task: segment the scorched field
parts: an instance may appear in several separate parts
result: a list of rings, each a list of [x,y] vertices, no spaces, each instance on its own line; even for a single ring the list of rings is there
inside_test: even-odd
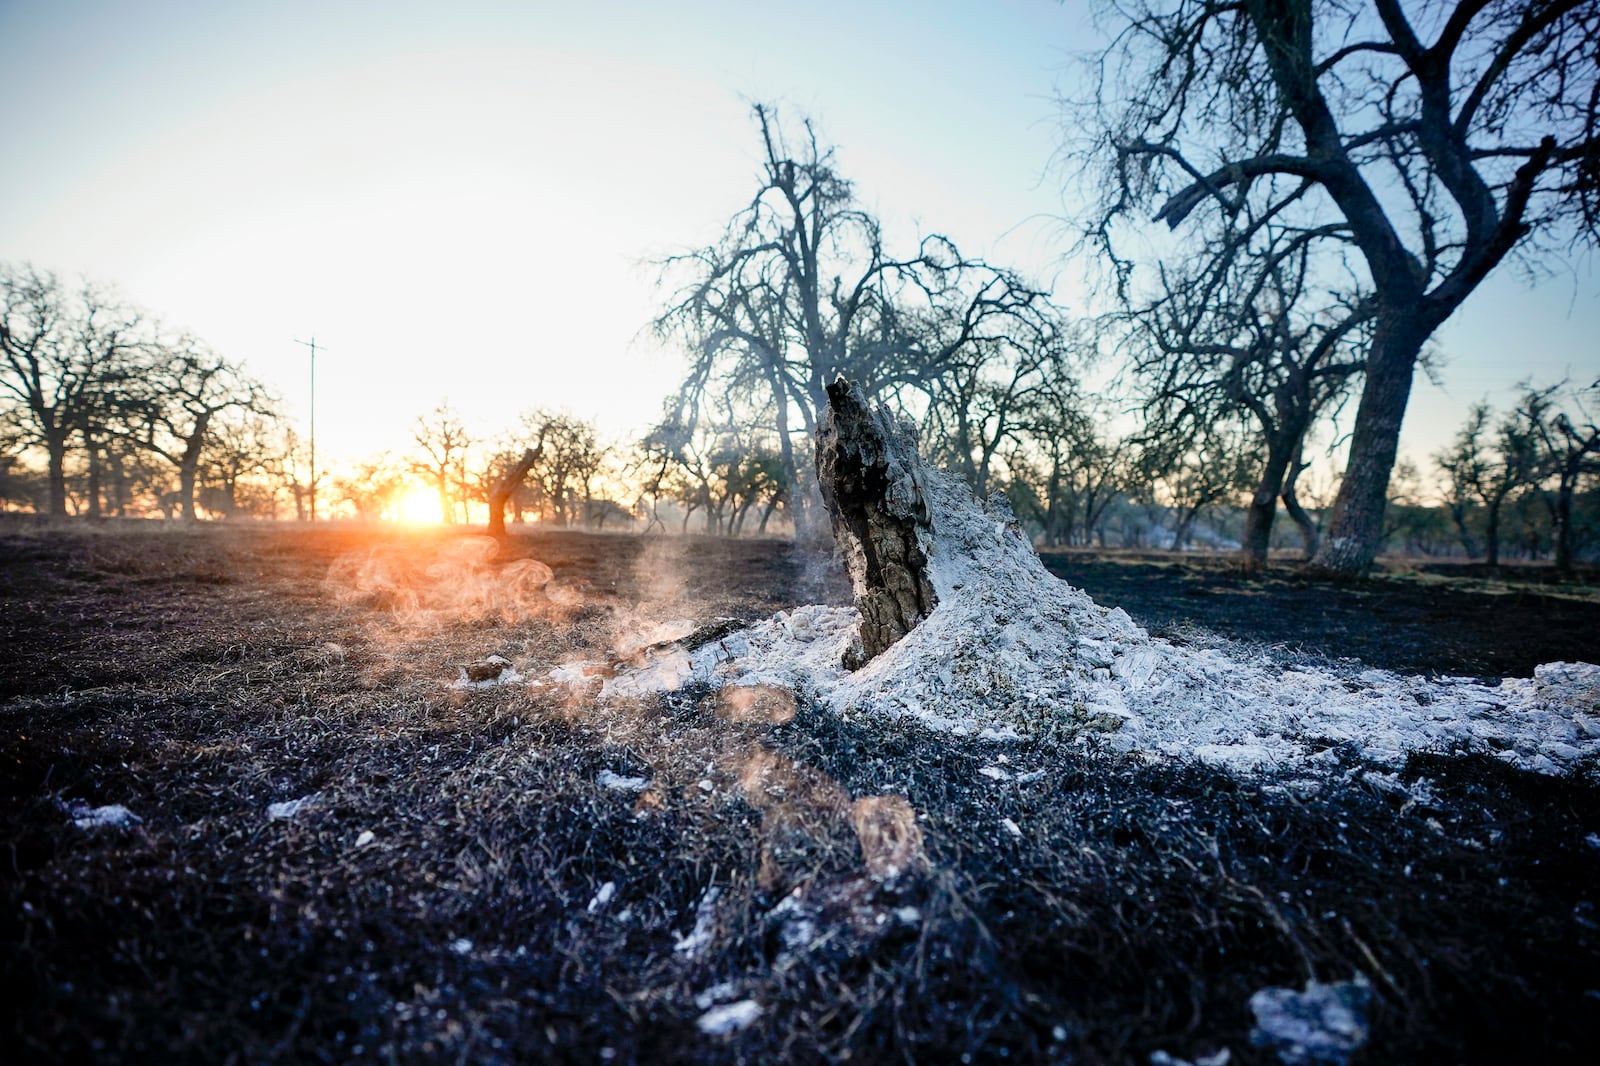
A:
[[[1412,750],[1399,766],[1374,766],[1355,743],[1328,742],[1311,771],[1234,767],[1122,748],[1101,718],[1000,737],[931,728],[911,716],[845,715],[781,688],[736,701],[701,686],[602,699],[606,683],[666,643],[700,648],[798,604],[848,602],[840,577],[781,542],[544,533],[495,541],[445,532],[327,529],[14,526],[0,530],[0,862],[6,1056],[12,1061],[183,1062],[1432,1062],[1593,1061],[1600,993],[1600,788],[1591,761],[1536,774],[1483,750]],[[1278,570],[1253,580],[1211,564],[1077,555],[1049,558],[1052,569],[1177,644],[1317,662],[1331,670],[1526,677],[1542,662],[1596,660],[1600,607],[1594,596],[1520,580],[1418,572],[1329,587]]]

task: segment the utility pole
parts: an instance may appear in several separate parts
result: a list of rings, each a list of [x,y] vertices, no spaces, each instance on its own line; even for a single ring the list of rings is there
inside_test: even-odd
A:
[[[310,408],[309,431],[310,471],[309,500],[309,520],[314,523],[316,519],[316,501],[317,483],[315,417],[315,360],[317,349],[317,343],[313,334],[311,341],[294,341],[310,348]]]

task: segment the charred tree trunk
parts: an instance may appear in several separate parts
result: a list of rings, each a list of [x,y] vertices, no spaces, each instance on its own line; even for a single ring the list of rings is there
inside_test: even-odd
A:
[[[1258,485],[1246,509],[1246,520],[1239,554],[1242,565],[1252,570],[1265,565],[1268,560],[1272,528],[1276,514],[1278,501],[1290,463],[1289,453],[1281,447],[1274,447],[1269,443],[1268,457]]]
[[[53,432],[47,434],[45,439],[47,454],[49,513],[54,516],[63,516],[68,515],[65,466],[68,438],[67,432]]]
[[[505,510],[508,499],[512,496],[536,461],[537,457],[533,449],[526,449],[518,461],[497,484],[488,497],[488,534],[495,537],[505,537]]]
[[[1553,511],[1552,532],[1554,569],[1564,577],[1572,573],[1572,558],[1571,515],[1576,477],[1569,478],[1564,470],[1561,475]]]
[[[1500,561],[1500,522],[1503,498],[1498,496],[1486,502],[1485,515],[1485,539],[1486,565],[1492,570],[1498,568]]]
[[[830,405],[817,430],[817,478],[853,587],[856,608],[860,615],[859,644],[846,655],[845,667],[856,669],[888,648],[930,614],[938,602],[927,572],[927,560],[918,533],[928,531],[928,516],[913,438],[884,408],[871,410],[860,387],[840,379],[827,388]]]
[[[87,517],[94,519],[102,518],[101,449],[92,432],[86,428],[83,432],[85,444],[87,465],[86,478],[86,491]]]
[[[1298,478],[1306,467],[1298,451],[1286,478],[1281,495],[1287,513],[1300,530],[1304,546],[1304,557],[1308,562],[1314,558],[1319,547],[1320,533],[1316,522],[1301,504],[1298,498],[1297,487]]]
[[[1362,577],[1371,567],[1383,539],[1388,484],[1395,463],[1400,432],[1421,347],[1436,324],[1398,321],[1402,316],[1392,311],[1388,321],[1380,321],[1369,355],[1365,381],[1353,429],[1347,467],[1336,498],[1327,532],[1311,565],[1329,576],[1344,578]]]

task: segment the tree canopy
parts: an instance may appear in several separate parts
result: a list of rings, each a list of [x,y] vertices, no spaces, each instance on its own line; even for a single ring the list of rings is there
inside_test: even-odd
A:
[[[1093,201],[1084,222],[1088,245],[1106,254],[1118,294],[1129,299],[1140,284],[1128,232],[1147,217],[1176,231],[1181,255],[1198,251],[1210,261],[1260,253],[1268,236],[1287,252],[1309,254],[1320,290],[1341,292],[1346,315],[1370,317],[1372,331],[1345,475],[1317,561],[1332,573],[1365,571],[1381,539],[1384,501],[1415,369],[1427,340],[1513,251],[1533,257],[1574,240],[1592,242],[1600,232],[1600,8],[1590,0],[1462,0],[1402,7],[1398,0],[1131,0],[1106,9],[1114,42],[1094,60],[1095,89],[1072,103],[1068,157],[1082,167]]]

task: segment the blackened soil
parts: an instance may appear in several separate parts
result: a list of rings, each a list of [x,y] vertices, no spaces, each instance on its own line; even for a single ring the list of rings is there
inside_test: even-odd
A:
[[[1530,569],[1492,574],[1472,565],[1435,564],[1416,571],[1381,571],[1367,580],[1336,584],[1307,576],[1290,563],[1252,574],[1216,557],[1128,555],[1071,551],[1042,553],[1049,570],[1090,593],[1100,603],[1121,607],[1156,635],[1184,640],[1195,625],[1233,639],[1280,646],[1286,653],[1321,658],[1355,658],[1370,666],[1402,672],[1492,677],[1527,677],[1538,664],[1555,661],[1596,661],[1600,654],[1600,588],[1593,583],[1550,584],[1546,573]]]
[[[906,721],[848,720],[806,705],[766,723],[726,717],[703,691],[617,705],[562,686],[453,689],[460,664],[500,653],[531,679],[558,665],[603,664],[666,625],[754,617],[841,591],[780,543],[547,534],[491,543],[436,531],[0,527],[0,1048],[15,1062],[388,1063],[1148,1062],[1157,1053],[1270,1065],[1278,1055],[1252,1041],[1254,991],[1361,977],[1371,985],[1370,1038],[1353,1063],[1590,1062],[1600,971],[1600,786],[1589,773],[1549,779],[1478,757],[1420,755],[1391,776],[1345,759],[1316,778],[1240,780],[1200,766],[1122,760],[1079,735],[1042,735],[1006,745],[928,732]],[[871,878],[853,811],[876,796],[909,804],[922,840],[897,877]],[[1226,577],[1073,559],[1087,586],[1127,570],[1130,588],[1213,584],[1240,604]],[[1416,666],[1461,672],[1461,639],[1416,622]],[[1264,624],[1231,635],[1279,643],[1313,627],[1288,608],[1232,613]],[[1316,650],[1382,661],[1359,632],[1357,598]],[[725,1036],[700,1030],[707,1006],[739,1000],[760,1008],[749,1027]],[[1253,598],[1293,588],[1310,611],[1367,588],[1319,588],[1269,574]],[[141,820],[125,828],[78,828],[72,809],[124,804]],[[268,804],[308,797],[295,817],[270,820]],[[647,781],[639,792],[607,787],[608,773]],[[807,919],[779,905],[798,891]],[[982,770],[1042,773],[1004,782]]]

